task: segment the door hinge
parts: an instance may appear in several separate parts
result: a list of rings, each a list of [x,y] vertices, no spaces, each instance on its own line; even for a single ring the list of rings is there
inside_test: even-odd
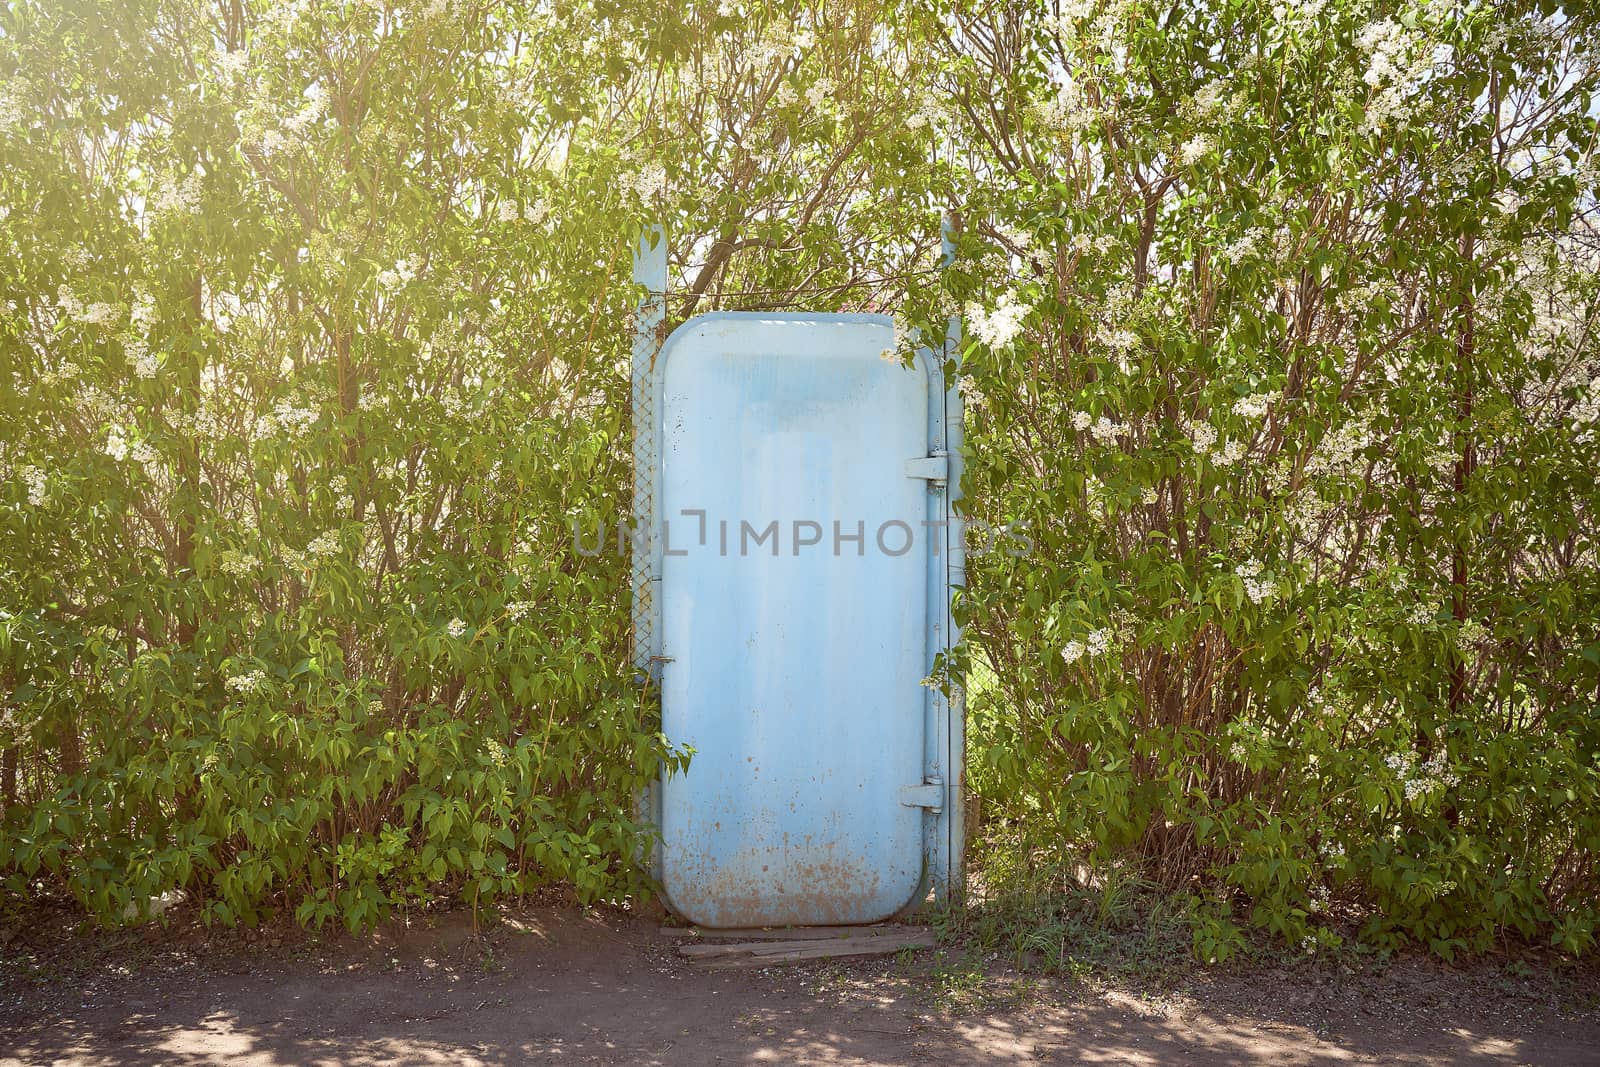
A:
[[[923,784],[901,787],[899,795],[900,803],[905,806],[925,808],[937,813],[942,812],[944,804],[944,783],[940,777],[928,777]]]
[[[925,480],[936,483],[945,483],[948,478],[948,452],[940,450],[932,452],[928,456],[904,461],[906,477]]]

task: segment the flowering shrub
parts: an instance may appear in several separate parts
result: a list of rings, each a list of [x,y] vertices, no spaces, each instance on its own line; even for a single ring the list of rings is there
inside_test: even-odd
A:
[[[614,515],[626,499],[626,308],[632,296],[567,203],[616,202],[564,113],[576,79],[596,74],[601,61],[561,56],[566,73],[551,81],[548,56],[492,63],[505,33],[448,6],[280,5],[216,9],[192,3],[13,5],[3,21],[0,234],[8,264],[0,305],[5,392],[0,402],[0,651],[4,826],[0,863],[15,889],[49,878],[112,921],[176,886],[197,890],[207,917],[231,923],[287,903],[305,920],[368,925],[396,904],[446,893],[477,901],[566,880],[585,898],[636,893],[634,793],[672,753],[630,676],[624,567],[615,558],[581,559],[569,544],[570,521]]]
[[[880,49],[861,22],[820,37],[789,15],[718,6],[642,8],[320,0],[209,5],[183,0],[14,4],[0,14],[0,375],[0,873],[17,893],[62,887],[107,922],[140,916],[167,891],[188,889],[212,920],[249,922],[269,907],[364,927],[397,905],[446,895],[476,901],[564,880],[587,899],[643,893],[634,795],[661,765],[683,766],[630,668],[626,561],[576,552],[572,529],[610,528],[628,503],[629,247],[642,220],[667,220],[676,241],[674,319],[719,301],[724,288],[819,286],[835,302],[872,300],[872,277],[920,268],[938,241],[936,228],[891,244],[878,235],[914,232],[925,206],[861,204],[863,144],[910,175],[933,132],[901,121],[921,108],[906,49]]]
[[[1591,949],[1600,915],[1600,504],[1594,399],[1600,387],[1594,22],[1538,5],[1287,3],[1151,7],[1128,0],[1065,2],[1049,13],[1001,7],[952,16],[962,51],[944,71],[976,161],[961,187],[969,225],[955,289],[971,306],[969,507],[986,521],[1024,524],[1036,547],[1032,557],[973,556],[963,608],[970,645],[975,777],[992,836],[1046,862],[1128,865],[1194,897],[1198,950],[1212,958],[1233,950],[1233,913],[1310,948],[1334,942],[1352,914],[1375,945],[1418,942],[1446,956],[1512,935],[1546,938],[1568,952]]]

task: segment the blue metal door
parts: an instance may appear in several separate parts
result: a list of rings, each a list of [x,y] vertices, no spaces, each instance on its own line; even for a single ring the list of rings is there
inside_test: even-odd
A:
[[[890,918],[926,893],[929,862],[950,807],[939,766],[950,739],[933,737],[946,710],[922,683],[949,635],[943,376],[923,357],[915,370],[881,357],[894,345],[892,320],[878,316],[726,314],[703,315],[676,330],[655,361],[657,611],[663,729],[672,742],[694,747],[690,768],[661,784],[659,873],[668,904],[680,915],[708,927],[866,923]]]

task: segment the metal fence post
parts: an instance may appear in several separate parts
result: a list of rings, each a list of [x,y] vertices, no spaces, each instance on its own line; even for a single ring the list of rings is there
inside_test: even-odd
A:
[[[948,584],[953,597],[966,587],[964,520],[958,510],[964,466],[964,406],[961,388],[961,318],[956,313],[948,318],[943,349],[946,360],[955,362],[956,372],[945,395],[946,448],[949,453],[947,491],[947,548]],[[945,764],[950,782],[946,848],[948,884],[944,896],[946,904],[960,905],[965,899],[966,799],[965,676],[950,677],[951,693],[948,706]],[[955,236],[960,224],[954,212],[946,212],[941,225],[942,267],[949,268],[955,260]],[[947,658],[961,642],[961,633],[951,605],[947,602]]]
[[[632,661],[638,683],[644,688],[659,680],[660,664],[657,585],[660,576],[655,567],[653,551],[657,524],[657,476],[656,407],[654,367],[663,343],[667,276],[667,244],[662,226],[646,226],[633,249],[632,271],[634,283],[644,288],[633,316],[634,332],[631,363],[631,396],[634,474],[630,539],[632,642]],[[661,830],[660,785],[659,778],[642,789],[635,803],[640,824]],[[659,884],[661,877],[661,851],[652,837],[642,838],[636,859]]]
[[[653,565],[653,543],[658,522],[656,511],[656,478],[658,470],[655,427],[654,366],[662,345],[667,277],[667,246],[663,226],[648,226],[639,237],[633,253],[633,281],[645,289],[635,310],[631,370],[631,393],[634,471],[631,550],[633,644],[631,658],[643,684],[659,679],[660,637],[657,624],[657,583],[660,577]]]

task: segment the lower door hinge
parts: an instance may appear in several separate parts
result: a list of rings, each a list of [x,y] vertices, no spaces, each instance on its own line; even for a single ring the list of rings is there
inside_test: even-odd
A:
[[[905,786],[900,789],[899,798],[901,804],[905,806],[925,808],[937,813],[943,811],[945,790],[943,780],[937,777],[928,777],[922,785]]]

